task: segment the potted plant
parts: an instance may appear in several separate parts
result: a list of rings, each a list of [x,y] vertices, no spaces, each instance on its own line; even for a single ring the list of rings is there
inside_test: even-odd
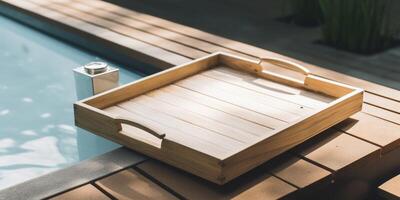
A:
[[[319,0],[320,6],[322,10],[322,14],[324,23],[322,27],[322,41],[326,44],[341,49],[363,54],[370,54],[382,51],[395,45],[398,30],[392,26],[391,15],[390,9],[393,1],[388,0]]]

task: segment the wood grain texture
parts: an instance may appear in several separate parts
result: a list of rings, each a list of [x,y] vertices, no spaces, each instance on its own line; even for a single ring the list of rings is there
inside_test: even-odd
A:
[[[94,183],[103,189],[117,199],[126,200],[132,199],[139,200],[151,200],[155,199],[162,200],[173,200],[178,199],[170,193],[165,190],[133,169],[127,169],[122,171],[102,179]]]
[[[397,175],[384,183],[378,187],[378,193],[382,198],[390,200],[399,200],[400,198],[400,175]]]
[[[95,200],[112,200],[104,194],[99,190],[92,185],[88,184],[59,195],[50,199],[55,200],[67,200],[76,199]]]

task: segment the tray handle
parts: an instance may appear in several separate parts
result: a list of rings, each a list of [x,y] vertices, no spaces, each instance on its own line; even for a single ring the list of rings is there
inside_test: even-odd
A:
[[[290,77],[278,74],[271,72],[266,71],[262,65],[263,62],[267,62],[290,70],[298,72],[306,76],[307,76],[311,73],[310,72],[308,69],[301,65],[297,63],[287,60],[279,58],[259,58],[259,60],[258,64],[261,68],[261,70],[260,70],[262,73],[270,75],[293,82],[304,84],[304,81],[299,81]]]
[[[165,138],[166,134],[161,134],[146,126],[139,123],[135,122],[128,118],[122,117],[116,117],[115,119],[116,123],[122,125],[120,124],[124,124],[131,125],[132,126],[143,130],[158,138],[162,140],[163,139]]]

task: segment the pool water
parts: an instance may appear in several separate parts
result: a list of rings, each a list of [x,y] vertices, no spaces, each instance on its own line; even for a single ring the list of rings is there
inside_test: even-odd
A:
[[[104,61],[104,60],[82,50],[64,43],[9,19],[0,16],[0,190],[35,177],[63,168],[77,162],[106,152],[118,147],[118,145],[98,138],[95,147],[91,141],[81,141],[77,142],[78,138],[85,138],[85,131],[77,129],[74,125],[73,110],[72,104],[76,100],[74,80],[72,69],[92,61]],[[120,84],[126,83],[142,77],[143,74],[122,68],[109,62],[107,63],[120,68]],[[87,145],[76,145],[88,142]]]

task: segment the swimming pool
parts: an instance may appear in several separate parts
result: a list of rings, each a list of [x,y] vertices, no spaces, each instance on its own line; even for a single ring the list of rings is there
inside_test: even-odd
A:
[[[9,19],[0,16],[0,131],[0,190],[35,177],[60,169],[84,159],[96,156],[118,147],[118,145],[105,140],[101,141],[103,145],[83,145],[78,148],[77,141],[81,134],[86,134],[74,127],[73,108],[72,103],[76,101],[75,88],[72,69],[92,61],[103,61],[102,59],[75,47],[71,46]],[[127,83],[144,76],[144,74],[131,70],[120,68],[120,84]],[[118,66],[109,62],[112,66]]]

